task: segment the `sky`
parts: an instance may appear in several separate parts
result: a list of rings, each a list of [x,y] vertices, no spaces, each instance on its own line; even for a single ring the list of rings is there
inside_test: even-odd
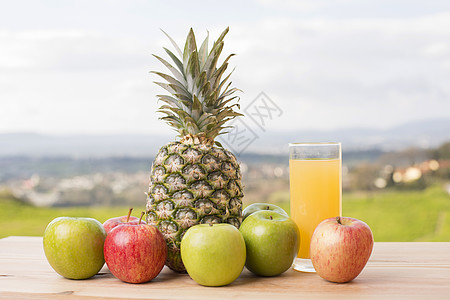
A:
[[[412,121],[450,117],[450,1],[389,0],[350,0],[322,1],[306,0],[200,1],[88,0],[68,1],[0,0],[0,133],[25,132],[60,135],[75,134],[168,134],[172,132],[156,112],[161,103],[157,102],[156,95],[164,91],[153,83],[157,78],[150,70],[167,71],[151,54],[165,55],[162,47],[173,48],[160,29],[165,30],[182,46],[190,26],[194,28],[198,40],[203,40],[208,31],[212,41],[229,25],[230,31],[226,38],[223,56],[232,53],[237,54],[230,60],[230,69],[236,67],[232,77],[233,85],[242,90],[240,102],[243,110],[249,112],[262,91],[278,109],[277,115],[265,124],[265,131],[354,128],[387,128]]]

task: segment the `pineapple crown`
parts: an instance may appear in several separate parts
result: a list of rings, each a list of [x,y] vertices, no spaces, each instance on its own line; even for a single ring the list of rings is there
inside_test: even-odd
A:
[[[228,61],[234,54],[229,55],[220,66],[216,66],[224,45],[223,39],[229,30],[228,26],[213,44],[212,49],[208,52],[209,33],[198,50],[194,33],[192,27],[188,33],[183,52],[167,33],[163,32],[169,39],[179,56],[164,47],[164,49],[174,63],[175,67],[161,57],[154,55],[159,61],[169,69],[172,76],[159,72],[151,71],[164,79],[168,83],[154,82],[172,95],[157,95],[158,99],[165,103],[157,111],[165,114],[161,119],[165,121],[178,132],[183,141],[191,142],[199,141],[212,144],[218,135],[225,133],[223,130],[232,126],[225,126],[225,123],[242,114],[235,111],[235,107],[240,108],[238,103],[232,103],[233,100],[239,101],[239,97],[232,95],[237,91],[241,91],[236,88],[231,88],[231,81],[227,83],[232,71],[223,80],[221,79],[227,69]]]

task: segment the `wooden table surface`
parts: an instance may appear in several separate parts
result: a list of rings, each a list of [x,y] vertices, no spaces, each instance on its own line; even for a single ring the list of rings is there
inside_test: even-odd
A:
[[[376,243],[371,258],[363,271],[353,282],[345,284],[337,284],[325,281],[315,274],[298,272],[291,269],[278,277],[264,278],[254,276],[245,269],[239,278],[229,286],[221,287],[204,287],[197,284],[186,275],[176,274],[165,267],[157,278],[145,284],[127,284],[118,280],[104,267],[99,274],[88,280],[68,280],[55,273],[46,260],[42,246],[42,237],[8,237],[0,240],[0,299],[93,299],[116,298],[125,299],[129,298],[166,299],[398,299],[450,299],[450,243]]]

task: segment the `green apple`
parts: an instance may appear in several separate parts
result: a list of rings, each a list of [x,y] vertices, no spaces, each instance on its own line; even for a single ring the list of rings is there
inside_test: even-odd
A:
[[[262,210],[249,215],[242,223],[239,230],[242,234],[246,244],[247,253],[246,268],[255,274],[262,276],[275,276],[284,272],[290,268],[297,254],[299,248],[300,238],[298,227],[289,217],[274,211],[266,210]]]
[[[70,279],[85,279],[94,276],[104,265],[104,257],[103,250],[106,233],[101,223],[95,219],[85,218],[59,217],[50,222],[45,230],[43,240],[43,246],[46,257],[49,263],[58,274]]]
[[[280,207],[276,205],[269,203],[254,203],[246,207],[243,211],[243,220],[245,220],[248,216],[257,211],[263,210],[267,210],[277,212],[288,217],[290,216]]]
[[[238,229],[232,225],[224,223],[225,224],[202,224],[196,225],[188,229],[182,239],[181,244],[181,257],[185,267],[190,277],[198,283],[205,286],[219,286],[228,285],[238,278],[243,269],[246,259],[246,246],[243,238]]]

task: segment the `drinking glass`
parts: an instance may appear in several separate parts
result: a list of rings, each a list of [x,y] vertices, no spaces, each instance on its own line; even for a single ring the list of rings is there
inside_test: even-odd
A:
[[[291,217],[298,226],[300,233],[300,246],[297,257],[294,262],[294,269],[299,271],[308,272],[315,272],[315,271],[310,259],[310,242],[312,234],[319,223],[325,219],[333,217],[341,216],[342,212],[341,188],[342,184],[341,175],[341,143],[290,143],[289,146],[290,157],[289,161],[290,183],[290,211]]]

